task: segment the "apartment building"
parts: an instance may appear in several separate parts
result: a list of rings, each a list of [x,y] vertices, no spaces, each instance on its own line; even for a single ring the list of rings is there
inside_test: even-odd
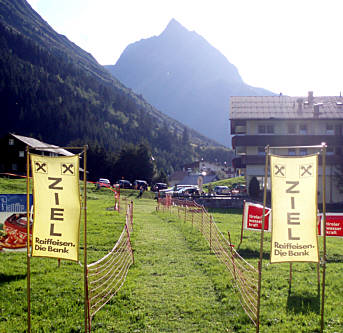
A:
[[[343,164],[343,96],[327,96],[317,97],[310,91],[306,97],[276,96],[245,97],[239,96],[230,98],[230,113],[232,144],[236,154],[232,165],[244,172],[248,184],[254,175],[262,184],[264,176],[265,158],[265,147],[268,145],[272,147],[286,147],[281,149],[276,149],[272,152],[279,155],[305,155],[317,152],[317,149],[312,149],[306,146],[320,145],[323,141],[327,144],[326,165],[326,203],[343,202],[343,196],[337,185],[337,166]],[[319,185],[322,178],[322,170],[320,161],[319,174]],[[321,189],[319,186],[318,195],[318,201],[321,202]]]

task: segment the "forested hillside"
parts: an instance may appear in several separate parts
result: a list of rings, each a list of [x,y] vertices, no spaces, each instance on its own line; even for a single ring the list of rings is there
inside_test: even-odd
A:
[[[49,25],[40,18],[24,0],[0,0],[0,100],[2,120],[0,124],[0,136],[10,132],[35,137],[47,142],[63,146],[87,143],[90,147],[90,165],[94,165],[96,169],[91,174],[96,177],[103,172],[112,173],[103,176],[115,178],[122,176],[115,173],[114,165],[128,145],[134,150],[144,147],[147,155],[152,156],[154,172],[161,170],[167,173],[196,158],[205,150],[216,143],[161,113],[114,78],[88,54],[62,36],[57,34]]]

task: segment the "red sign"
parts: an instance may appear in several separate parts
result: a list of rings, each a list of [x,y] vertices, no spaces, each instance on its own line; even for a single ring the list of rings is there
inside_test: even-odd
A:
[[[244,210],[243,215],[243,219],[244,229],[251,230],[262,230],[263,205],[245,202]],[[265,207],[265,221],[264,230],[270,232],[271,230],[271,209],[267,207]]]
[[[326,236],[335,237],[343,237],[343,213],[326,213]],[[325,227],[322,225],[323,215],[324,214],[319,214],[319,219],[318,232],[319,236],[324,234],[323,228]]]

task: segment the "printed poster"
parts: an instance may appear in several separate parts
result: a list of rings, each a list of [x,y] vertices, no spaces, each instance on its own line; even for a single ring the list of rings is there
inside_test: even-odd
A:
[[[271,155],[271,161],[272,205],[272,232],[271,263],[292,262],[319,262],[319,255],[317,235],[317,190],[318,168],[318,156],[314,155],[299,157],[279,156]]]
[[[244,214],[243,219],[243,225],[244,229],[249,230],[262,230],[263,209],[263,205],[247,202],[245,202],[243,214]],[[265,207],[265,213],[264,230],[268,232],[272,231],[271,230],[271,209],[267,207]]]
[[[32,256],[49,257],[72,260],[77,261],[79,257],[79,240],[80,214],[81,204],[79,186],[79,155],[52,157],[31,154],[31,163],[33,179],[34,199],[34,217],[32,247]]]
[[[326,236],[331,237],[343,237],[343,213],[326,213]],[[320,236],[324,235],[324,232],[323,213],[319,214],[319,223],[318,228],[319,234]]]
[[[18,251],[27,249],[27,194],[0,194],[0,251]],[[30,202],[30,208],[32,205],[32,194],[29,198]],[[30,229],[32,234],[32,219],[30,222]]]

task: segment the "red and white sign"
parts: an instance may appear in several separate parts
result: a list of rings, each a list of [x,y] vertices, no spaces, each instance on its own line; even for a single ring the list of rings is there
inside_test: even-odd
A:
[[[243,214],[243,225],[244,229],[249,230],[262,230],[263,205],[246,202],[245,202]],[[265,207],[265,219],[264,230],[270,232],[271,230],[271,209],[267,207]]]
[[[326,236],[335,237],[343,237],[343,213],[326,213]],[[323,218],[323,214],[318,214],[319,221],[318,230],[318,235],[324,235],[324,226],[322,222]]]

